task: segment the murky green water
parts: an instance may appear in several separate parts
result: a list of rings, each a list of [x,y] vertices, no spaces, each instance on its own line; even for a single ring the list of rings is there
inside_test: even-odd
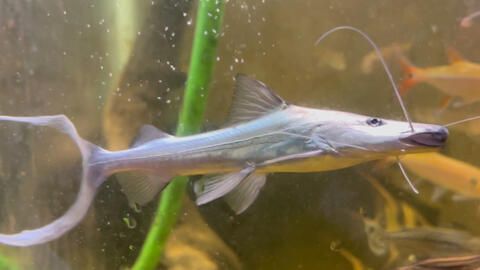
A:
[[[185,79],[194,25],[196,1],[72,1],[68,0],[18,1],[0,1],[0,114],[12,115],[65,114],[72,119],[83,137],[112,149],[125,149],[143,124],[152,123],[169,132],[174,129]],[[221,200],[197,208],[189,204],[169,244],[161,269],[327,269],[352,269],[350,257],[354,256],[370,269],[391,269],[418,259],[444,255],[459,255],[459,247],[445,251],[445,245],[416,239],[398,241],[379,239],[386,246],[383,254],[376,254],[363,226],[365,218],[376,219],[383,229],[391,225],[383,215],[393,206],[359,172],[373,174],[391,197],[398,210],[396,230],[429,226],[460,230],[480,238],[478,201],[458,199],[449,191],[433,201],[434,185],[411,174],[421,192],[416,196],[405,185],[396,166],[373,171],[374,164],[366,164],[355,168],[319,174],[277,174],[269,176],[267,185],[251,208],[236,217]],[[328,108],[384,117],[402,119],[402,114],[384,72],[377,63],[367,75],[361,68],[362,58],[372,50],[365,41],[351,32],[336,33],[316,47],[315,40],[324,32],[335,26],[348,24],[365,30],[381,48],[396,43],[409,44],[408,57],[419,66],[446,65],[445,47],[452,46],[473,62],[480,62],[480,22],[465,30],[459,27],[459,18],[480,8],[479,0],[401,1],[267,1],[228,1],[204,129],[215,129],[222,125],[228,112],[236,73],[245,73],[265,82],[287,101],[293,104],[318,108]],[[2,232],[13,232],[47,223],[67,209],[77,192],[79,170],[75,151],[66,139],[51,132],[10,124],[1,126],[0,155],[0,228]],[[0,247],[0,252],[21,269],[126,269],[134,262],[147,232],[156,206],[155,201],[137,212],[130,207],[112,176],[98,194],[94,205],[81,225],[59,240],[33,248]],[[437,123],[444,123],[480,113],[478,105],[442,115],[433,114],[443,95],[432,86],[420,84],[406,97],[407,105],[415,120]],[[472,129],[453,129],[443,154],[480,166],[478,134]],[[397,79],[402,77],[397,61],[389,61]],[[480,251],[469,246],[468,254]]]

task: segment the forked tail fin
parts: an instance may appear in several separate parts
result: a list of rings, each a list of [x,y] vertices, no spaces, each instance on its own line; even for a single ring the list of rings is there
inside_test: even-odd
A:
[[[51,127],[69,136],[73,141],[80,151],[82,158],[82,164],[83,168],[80,189],[74,204],[67,210],[65,214],[51,223],[35,229],[22,231],[14,234],[0,234],[0,244],[4,244],[14,246],[30,246],[45,243],[58,238],[63,235],[77,225],[83,218],[86,214],[95,196],[98,187],[105,181],[106,173],[102,167],[89,166],[89,161],[96,153],[103,152],[101,148],[81,138],[71,121],[65,115],[53,115],[51,116],[19,117],[7,116],[0,116],[0,121],[6,121],[24,123],[39,126]]]

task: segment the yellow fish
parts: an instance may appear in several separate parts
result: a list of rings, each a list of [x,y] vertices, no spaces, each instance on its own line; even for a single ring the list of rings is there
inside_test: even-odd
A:
[[[409,60],[402,56],[400,61],[405,73],[405,78],[401,84],[400,89],[401,93],[404,94],[415,85],[418,83],[424,82],[434,86],[447,96],[442,102],[442,106],[446,107],[450,102],[453,97],[459,98],[464,105],[480,101],[480,64],[469,61],[463,58],[459,53],[452,49],[448,49],[447,53],[450,63],[449,65],[436,66],[424,68],[417,67],[411,64]]]
[[[395,59],[399,55],[411,49],[412,43],[399,43],[395,42],[391,44],[380,49],[381,55],[387,60]],[[375,50],[374,50],[363,56],[360,66],[361,71],[365,74],[371,74],[374,68],[380,61],[377,55]]]
[[[445,156],[439,153],[424,153],[420,154],[413,154],[400,157],[401,162],[408,170],[425,179],[433,183],[455,192],[466,197],[473,198],[480,198],[480,187],[479,183],[480,179],[480,169],[468,163]]]

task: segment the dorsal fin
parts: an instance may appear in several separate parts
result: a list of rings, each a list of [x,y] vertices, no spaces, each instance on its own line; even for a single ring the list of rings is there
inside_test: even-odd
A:
[[[447,46],[446,52],[449,62],[450,63],[452,64],[458,62],[466,61],[466,60],[460,52],[456,49],[450,46],[448,48]]]
[[[236,84],[231,109],[227,124],[231,125],[252,120],[277,110],[285,109],[288,105],[282,98],[277,95],[262,82],[251,78],[243,74],[237,74],[236,79]]]
[[[147,142],[160,138],[170,137],[172,136],[158,129],[152,125],[145,125],[140,128],[140,130],[138,134],[134,140],[131,146],[132,147],[138,146]]]

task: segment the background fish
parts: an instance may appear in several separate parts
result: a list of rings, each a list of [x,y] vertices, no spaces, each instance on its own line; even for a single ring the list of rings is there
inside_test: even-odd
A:
[[[480,101],[480,70],[480,65],[476,63],[466,60],[461,57],[454,51],[451,48],[448,53],[451,64],[443,66],[436,66],[424,68],[415,67],[405,57],[401,57],[401,63],[405,73],[405,77],[402,82],[399,90],[404,94],[418,83],[424,82],[434,86],[445,94],[446,98],[441,106],[446,107],[450,102],[452,97],[460,98],[463,104],[468,104]]]
[[[480,169],[468,163],[437,153],[423,153],[421,154],[405,155],[400,158],[403,164],[407,169],[423,179],[429,181],[434,184],[455,192],[460,195],[470,198],[480,198]]]
[[[406,266],[397,268],[397,270],[459,270],[476,270],[480,269],[480,255],[470,255],[468,256],[455,256],[434,258],[428,259]]]
[[[405,53],[410,50],[412,43],[398,43],[396,42],[391,44],[384,47],[380,48],[382,55],[385,59],[390,61],[395,60],[400,55]],[[365,74],[370,74],[379,61],[379,60],[375,52],[376,51],[372,51],[363,56],[360,66],[361,71]]]

